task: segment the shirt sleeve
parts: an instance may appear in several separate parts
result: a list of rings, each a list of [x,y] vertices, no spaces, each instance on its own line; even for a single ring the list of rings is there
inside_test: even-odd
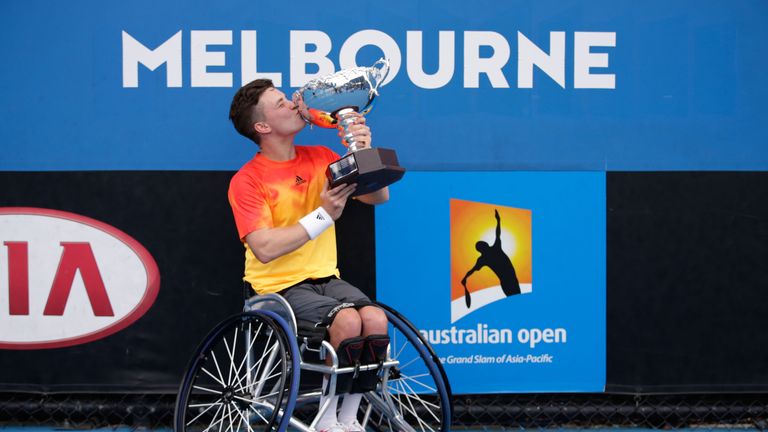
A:
[[[230,183],[228,194],[228,198],[233,214],[239,237],[243,241],[248,234],[252,232],[260,229],[273,227],[273,220],[271,210],[268,204],[265,192],[262,185],[245,175],[235,175]]]

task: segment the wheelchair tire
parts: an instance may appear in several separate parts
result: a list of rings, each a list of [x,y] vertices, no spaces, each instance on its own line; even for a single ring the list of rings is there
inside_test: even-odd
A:
[[[364,401],[361,405],[364,417],[363,422],[367,429],[379,431],[450,431],[452,412],[450,388],[437,358],[418,332],[411,324],[390,308],[382,305],[389,321],[390,352],[389,357],[400,362],[400,367],[389,371],[388,376],[382,377],[382,384],[377,391],[364,394]]]
[[[230,317],[220,323],[209,333],[198,347],[187,368],[177,396],[174,417],[174,428],[176,432],[242,430],[246,432],[286,430],[295,405],[299,382],[299,352],[295,337],[284,319],[271,311],[255,311],[240,314]],[[250,357],[244,354],[248,349],[253,353]]]

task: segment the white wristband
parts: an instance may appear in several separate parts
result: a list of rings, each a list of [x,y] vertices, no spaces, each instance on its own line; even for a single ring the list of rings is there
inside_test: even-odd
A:
[[[321,233],[334,224],[333,219],[321,205],[315,210],[311,212],[299,220],[299,222],[307,232],[311,240],[314,239],[321,234]]]

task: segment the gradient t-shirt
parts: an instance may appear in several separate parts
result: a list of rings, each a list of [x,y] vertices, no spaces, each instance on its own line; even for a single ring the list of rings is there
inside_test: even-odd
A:
[[[245,247],[245,279],[259,294],[274,293],[307,279],[321,278],[339,274],[337,266],[335,227],[331,227],[296,250],[264,264],[259,261],[245,242],[247,234],[261,229],[290,226],[297,223],[304,216],[321,205],[320,196],[326,181],[325,172],[328,164],[339,159],[338,155],[330,149],[320,146],[295,146],[296,156],[293,160],[279,162],[268,159],[259,153],[239,170],[231,180],[228,194],[239,236]]]

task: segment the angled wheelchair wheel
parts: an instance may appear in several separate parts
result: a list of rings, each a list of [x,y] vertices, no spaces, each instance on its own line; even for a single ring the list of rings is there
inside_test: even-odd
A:
[[[295,405],[298,389],[299,368],[298,347],[294,336],[285,320],[269,310],[244,313],[230,317],[219,324],[208,334],[196,351],[187,369],[177,397],[174,419],[175,432],[189,431],[216,432],[225,430],[250,432],[263,431],[282,431],[286,429]]]
[[[452,408],[452,395],[446,376],[437,357],[412,324],[389,307],[379,304],[384,309],[389,321],[389,334],[390,338],[389,359],[399,360],[399,366],[388,370],[382,378],[380,386],[375,392],[369,392],[364,395],[364,401],[361,405],[363,423],[368,430],[385,431],[450,431]]]

